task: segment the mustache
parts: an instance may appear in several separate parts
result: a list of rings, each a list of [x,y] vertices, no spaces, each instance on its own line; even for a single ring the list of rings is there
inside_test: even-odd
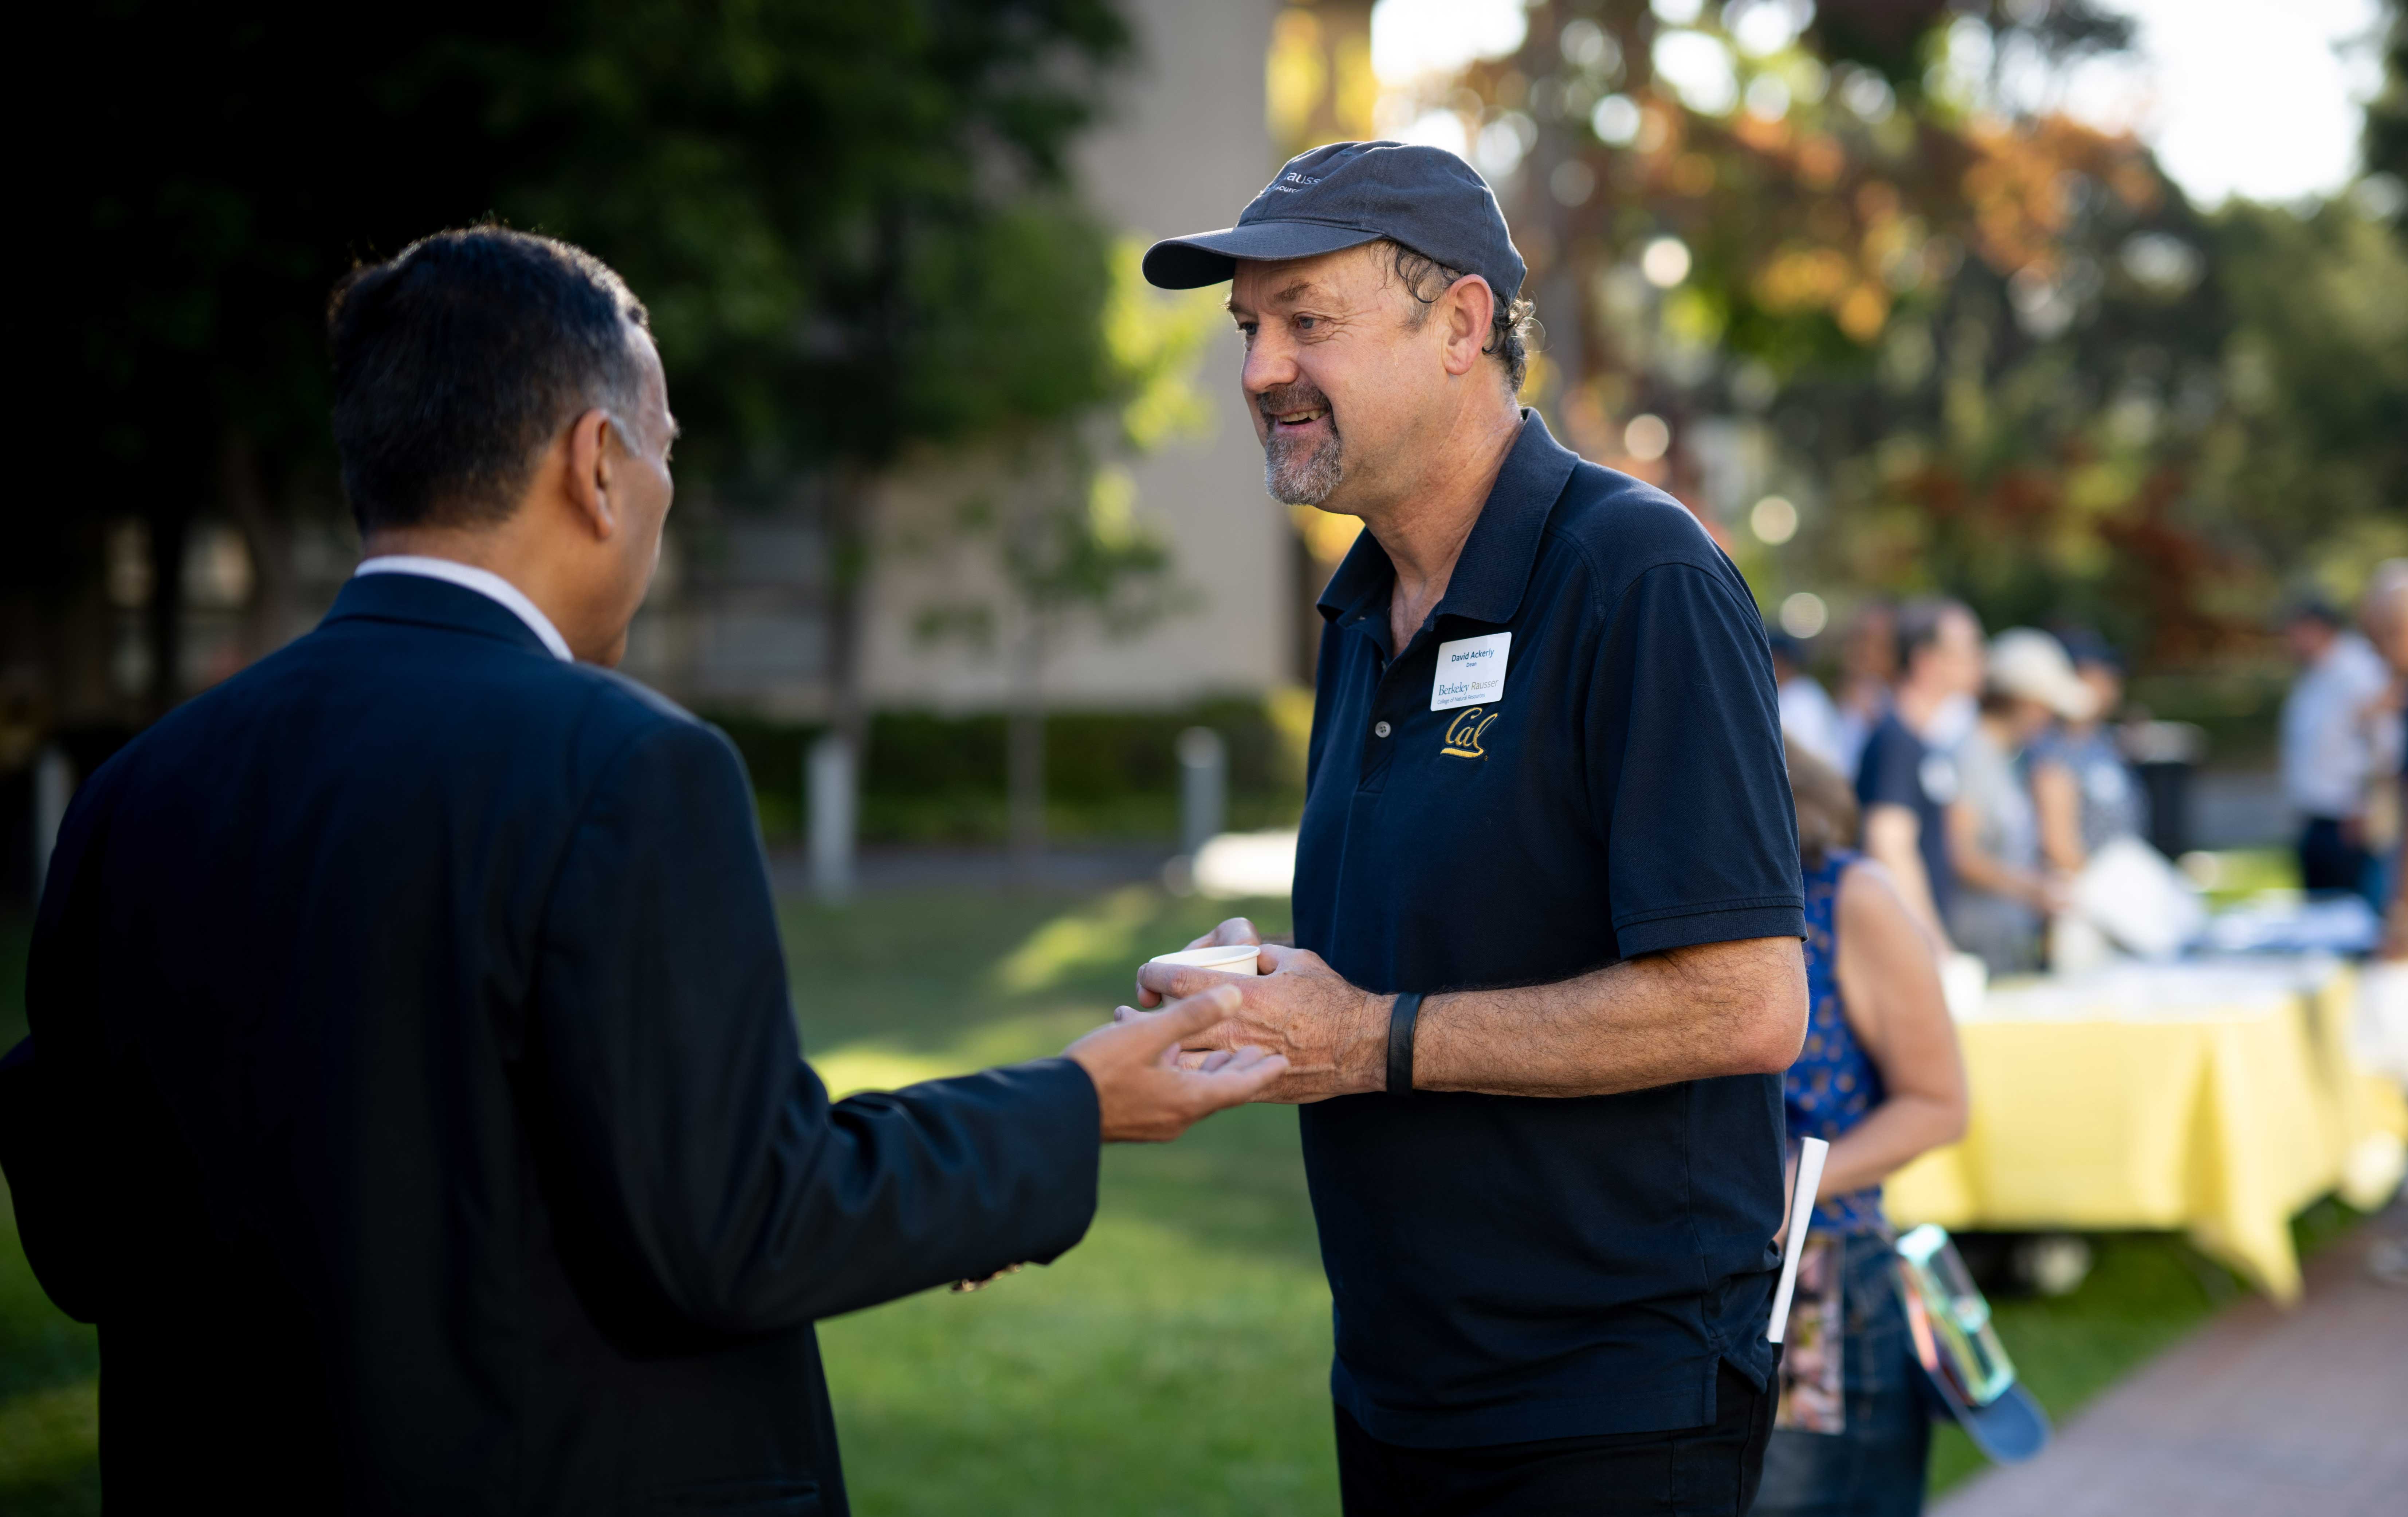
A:
[[[1298,381],[1263,393],[1254,399],[1257,412],[1267,421],[1281,415],[1307,409],[1323,408],[1331,410],[1334,423],[1334,408],[1324,393],[1309,382]]]

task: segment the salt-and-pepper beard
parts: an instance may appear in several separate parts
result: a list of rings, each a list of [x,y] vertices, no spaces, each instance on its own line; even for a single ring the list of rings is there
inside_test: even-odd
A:
[[[1267,493],[1283,504],[1318,506],[1327,499],[1343,479],[1342,448],[1334,415],[1326,397],[1311,384],[1292,384],[1258,396],[1255,403],[1267,423],[1265,440]],[[1301,440],[1283,440],[1274,417],[1319,408],[1327,414],[1329,435],[1312,444],[1308,451]]]

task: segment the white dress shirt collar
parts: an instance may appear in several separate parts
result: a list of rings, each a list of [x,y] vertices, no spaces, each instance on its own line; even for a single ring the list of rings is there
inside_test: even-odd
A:
[[[485,595],[509,609],[531,629],[553,655],[564,662],[574,662],[574,655],[555,626],[524,593],[500,576],[470,565],[437,557],[409,554],[389,554],[367,558],[355,568],[354,577],[379,573],[410,574],[444,580]]]

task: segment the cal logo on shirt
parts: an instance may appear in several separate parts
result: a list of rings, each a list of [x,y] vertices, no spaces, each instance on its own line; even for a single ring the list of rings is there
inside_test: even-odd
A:
[[[1512,636],[1509,631],[1440,643],[1437,651],[1437,664],[1429,709],[1435,711],[1496,702],[1501,698]]]
[[[1450,724],[1445,734],[1441,755],[1478,760],[1486,756],[1481,739],[1500,713],[1474,707],[1461,712]]]

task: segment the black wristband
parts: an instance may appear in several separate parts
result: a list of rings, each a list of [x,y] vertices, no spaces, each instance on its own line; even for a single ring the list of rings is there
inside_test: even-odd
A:
[[[1391,1094],[1403,1094],[1412,1090],[1413,1071],[1414,1029],[1423,998],[1423,993],[1406,992],[1397,995],[1392,1010],[1388,1032],[1386,1090]]]

